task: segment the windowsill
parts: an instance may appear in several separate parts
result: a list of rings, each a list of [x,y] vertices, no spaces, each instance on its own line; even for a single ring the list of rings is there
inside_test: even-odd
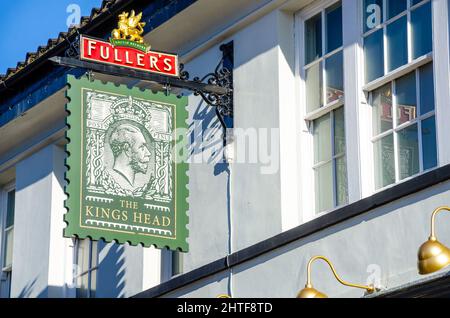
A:
[[[6,266],[8,267],[3,267],[2,270],[2,272],[11,272],[12,270],[12,266]]]
[[[339,99],[335,101],[334,101],[326,106],[325,106],[307,114],[308,115],[304,117],[306,121],[311,121],[315,120],[332,111],[340,107],[344,104],[344,97],[343,97]]]
[[[436,167],[429,169],[409,177],[392,184],[386,186],[382,188],[374,190],[371,194],[365,197],[361,198],[354,202],[350,202],[346,204],[335,207],[325,211],[316,213],[312,216],[303,221],[300,226],[308,223],[317,219],[319,219],[329,214],[331,214],[339,210],[344,209],[349,206],[358,201],[366,199],[383,192],[390,190],[390,189],[408,182],[440,168],[441,167],[437,166]]]
[[[378,189],[374,190],[371,195],[375,195],[376,194],[387,190],[401,184],[409,181],[416,178],[428,173],[434,170],[436,170],[440,168],[441,167],[437,166],[436,167],[428,169],[417,174],[415,174],[399,181],[388,185]]]
[[[377,79],[363,86],[363,91],[368,92],[372,91],[398,78],[411,72],[421,66],[425,65],[433,60],[433,53],[428,53],[428,54],[418,58],[408,64],[398,68],[390,72],[384,76]]]

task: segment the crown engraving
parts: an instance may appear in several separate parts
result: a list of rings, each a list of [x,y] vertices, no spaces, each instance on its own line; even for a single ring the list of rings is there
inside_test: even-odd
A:
[[[147,128],[150,128],[150,122],[152,117],[150,113],[146,109],[139,101],[135,100],[129,95],[128,99],[123,99],[111,105],[112,115],[113,121],[129,120],[143,125]]]

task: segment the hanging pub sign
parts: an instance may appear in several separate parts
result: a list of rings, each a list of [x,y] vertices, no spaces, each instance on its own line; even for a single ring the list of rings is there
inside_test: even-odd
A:
[[[130,89],[126,86],[90,80],[84,76],[79,79],[69,75],[67,95],[69,101],[67,105],[67,166],[66,178],[68,182],[66,189],[67,195],[65,220],[67,224],[64,234],[67,237],[91,238],[95,240],[104,239],[109,242],[114,240],[120,243],[129,242],[133,245],[142,244],[146,246],[155,245],[159,248],[168,247],[173,250],[188,251],[187,208],[187,163],[180,158],[185,146],[178,144],[176,129],[186,128],[187,110],[187,98],[141,90],[137,88]]]
[[[179,76],[179,70],[178,55],[160,52],[150,50],[150,46],[144,43],[142,36],[144,29],[145,23],[140,21],[142,17],[142,13],[136,16],[134,10],[130,13],[124,12],[119,15],[119,20],[117,28],[112,31],[109,42],[102,40],[84,36],[80,36],[80,59],[88,61],[113,65],[135,69],[143,71],[177,77]]]

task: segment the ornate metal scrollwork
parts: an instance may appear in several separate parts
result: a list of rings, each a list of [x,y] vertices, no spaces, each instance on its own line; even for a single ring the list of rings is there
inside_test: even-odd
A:
[[[80,35],[77,29],[77,35],[73,41],[70,41],[69,37],[65,37],[66,40],[69,44],[69,46],[65,52],[65,57],[74,58],[78,58],[80,55],[80,42],[79,44]]]
[[[189,74],[188,72],[184,70],[185,65],[182,63],[180,63],[179,66],[179,73],[180,79],[184,80],[188,80],[190,75]]]
[[[218,64],[213,72],[206,75],[202,78],[196,77],[192,80],[197,83],[203,83],[228,89],[226,94],[221,94],[208,90],[196,89],[198,90],[193,90],[195,96],[201,96],[202,98],[207,104],[216,108],[216,113],[224,129],[229,128],[225,122],[225,117],[232,118],[234,114],[233,99],[233,76],[232,71],[224,66],[224,61],[226,57],[226,47],[222,45],[221,50],[225,53],[224,56]],[[189,80],[189,73],[184,70],[184,65],[180,64],[180,78],[184,80]]]
[[[212,92],[196,91],[193,93],[196,95],[200,95],[208,105],[213,106],[218,108],[221,115],[233,117],[232,96],[232,75],[231,71],[226,68],[217,68],[214,73],[208,74],[201,79],[197,77],[193,79],[195,83],[196,82],[201,82],[226,88],[230,89],[229,93],[224,95],[220,95]]]

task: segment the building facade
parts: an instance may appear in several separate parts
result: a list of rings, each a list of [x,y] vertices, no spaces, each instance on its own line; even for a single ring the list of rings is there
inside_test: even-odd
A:
[[[199,0],[123,1],[106,1],[87,18],[82,18],[79,33],[106,39],[115,25],[117,15],[123,11],[142,11],[146,23],[144,40],[157,50],[177,53],[192,78],[207,75],[224,59],[222,44],[233,45],[232,60],[227,65],[233,72],[234,113],[224,143],[224,132],[214,110],[199,97],[188,93],[189,205],[189,253],[63,237],[65,186],[66,74],[82,76],[82,72],[52,65],[47,58],[66,54],[74,46],[75,27],[38,50],[0,79],[0,259],[2,266],[0,293],[2,297],[212,297],[225,294],[235,297],[294,297],[305,285],[308,260],[315,255],[327,255],[345,280],[376,285],[381,290],[373,296],[449,296],[450,290],[445,288],[448,277],[445,271],[434,276],[419,276],[417,268],[417,249],[428,238],[431,213],[436,207],[450,205],[450,145],[445,141],[450,134],[450,71],[449,0]],[[364,291],[346,288],[336,282],[326,264],[317,263],[311,272],[314,286],[332,297],[365,297]],[[441,242],[450,242],[449,215],[442,214],[435,225]],[[149,85],[130,79],[94,74],[96,79],[145,88]]]

